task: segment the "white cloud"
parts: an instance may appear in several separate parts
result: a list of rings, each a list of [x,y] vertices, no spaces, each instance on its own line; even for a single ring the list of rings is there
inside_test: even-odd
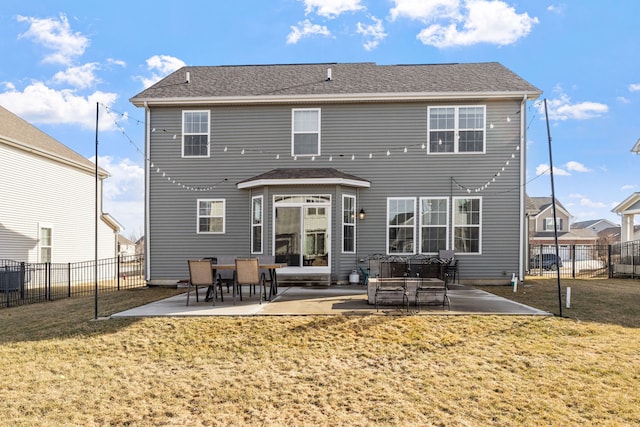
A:
[[[629,104],[632,102],[629,99],[623,96],[619,96],[615,99],[621,103],[625,104]]]
[[[11,110],[15,114],[32,123],[51,124],[65,124],[78,125],[87,129],[95,129],[96,102],[98,102],[109,107],[113,105],[118,98],[118,94],[97,91],[85,97],[77,95],[75,91],[70,89],[57,90],[47,87],[43,82],[34,82],[28,86],[21,92],[13,87],[4,93],[0,93],[0,104]],[[113,129],[113,120],[101,120],[99,122],[101,129]]]
[[[20,34],[18,38],[26,38],[32,40],[36,43],[54,52],[44,57],[44,62],[49,63],[63,64],[66,65],[71,63],[73,59],[83,54],[89,44],[89,39],[78,32],[72,32],[67,17],[61,13],[59,19],[51,18],[38,18],[22,16],[17,17],[17,22],[26,22],[30,24],[29,29],[25,32]]]
[[[606,208],[607,206],[605,203],[592,201],[591,199],[585,197],[580,199],[580,206],[592,208]]]
[[[463,3],[455,1],[446,1],[424,2],[420,3],[412,0],[395,0],[396,6],[391,9],[391,18],[395,19],[400,16],[404,16],[426,22],[436,22],[419,32],[417,37],[423,44],[443,48],[458,46],[469,46],[481,43],[488,43],[502,46],[512,44],[529,33],[535,24],[539,23],[538,18],[529,16],[526,12],[518,14],[513,7],[500,0],[468,0]]]
[[[391,20],[395,20],[402,17],[414,20],[419,20],[425,22],[431,22],[441,18],[461,19],[460,10],[460,0],[433,0],[429,1],[421,0],[393,0],[395,5],[390,11]]]
[[[549,165],[544,163],[539,165],[536,168],[536,176],[544,174],[550,174],[551,169]],[[565,170],[554,166],[553,170],[554,176],[570,176],[571,174]]]
[[[579,193],[573,193],[569,195],[569,198],[576,198],[581,199],[579,198],[584,198],[585,196]]]
[[[70,67],[63,71],[58,72],[53,76],[53,81],[58,84],[67,84],[77,88],[81,88],[82,89],[90,87],[99,82],[94,72],[99,69],[99,63],[88,63],[84,65],[75,67]]]
[[[183,61],[175,57],[167,55],[154,55],[146,60],[148,70],[152,72],[150,76],[135,76],[134,79],[142,82],[144,88],[147,88],[154,84],[169,74],[186,65]]]
[[[317,24],[312,24],[308,19],[298,23],[298,26],[291,26],[291,33],[287,37],[287,44],[296,44],[301,38],[314,36],[315,35],[327,36],[327,37],[331,36],[331,33],[326,26],[322,26]]]
[[[302,0],[305,5],[305,14],[307,15],[315,12],[317,15],[329,18],[334,18],[339,15],[346,12],[353,12],[365,9],[365,7],[361,4],[361,0]]]
[[[621,187],[621,191],[625,191],[632,190],[638,187],[636,186],[638,185],[630,184],[626,184]]]
[[[565,94],[560,86],[556,86],[554,90],[559,96],[555,99],[548,100],[547,107],[550,120],[559,120],[563,121],[572,119],[577,120],[586,120],[600,117],[608,112],[608,105],[590,101],[573,103],[569,96]],[[539,103],[538,108],[544,118],[544,103]]]
[[[570,161],[565,164],[565,165],[568,170],[573,171],[586,173],[587,172],[591,172],[591,170],[581,163],[574,161]]]
[[[369,51],[374,49],[378,46],[381,41],[385,39],[387,35],[384,31],[384,28],[381,20],[375,17],[371,17],[374,23],[371,25],[365,25],[359,22],[357,24],[357,33],[361,34],[365,37],[366,41],[364,45],[365,50]]]
[[[111,176],[104,181],[104,211],[110,214],[130,232],[142,234],[144,213],[144,168],[127,158],[121,159],[115,159],[110,156],[99,156],[98,163],[100,167],[108,171]],[[95,156],[89,159],[95,162]]]
[[[122,60],[112,59],[114,58],[108,58],[107,61],[110,64],[118,65],[125,69],[126,66],[126,62]]]
[[[547,7],[547,11],[558,14],[561,14],[565,12],[566,6],[565,4],[559,4],[557,5],[550,5]]]
[[[634,83],[636,84],[631,84],[628,86],[628,90],[631,92],[633,92],[640,91],[640,83]]]

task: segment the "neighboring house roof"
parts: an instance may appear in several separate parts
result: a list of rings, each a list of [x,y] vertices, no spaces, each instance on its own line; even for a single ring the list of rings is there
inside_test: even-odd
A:
[[[358,177],[332,168],[278,168],[242,181],[237,184],[238,189],[243,189],[269,185],[301,185],[299,184],[312,185],[334,185],[338,184],[356,187],[370,187],[370,181]]]
[[[101,215],[101,219],[111,228],[116,232],[118,232],[124,228],[116,219],[109,214],[108,213],[104,213]]]
[[[378,65],[374,63],[340,63],[226,66],[193,66],[183,67],[130,99],[133,104],[140,107],[149,104],[198,104],[210,102],[214,99],[220,103],[276,102],[289,102],[302,99],[334,101],[338,99],[346,101],[408,100],[436,98],[484,97],[521,98],[526,94],[530,100],[537,98],[542,92],[499,63],[487,63],[404,65]]]
[[[631,151],[637,153],[635,154],[640,154],[640,139],[638,139],[638,140],[635,144],[631,150]]]
[[[531,197],[527,196],[526,206],[528,214],[535,216],[539,215],[548,209],[552,206],[552,197]],[[555,205],[557,209],[561,209],[569,218],[571,215],[567,209],[556,199]]]
[[[581,240],[592,241],[598,239],[598,235],[594,230],[588,229],[576,229],[566,232],[558,231],[558,239],[563,241],[572,240]],[[554,239],[554,231],[544,231],[542,232],[537,232],[529,239],[534,240],[545,240]]]
[[[90,172],[95,170],[95,164],[34,126],[3,107],[0,105],[0,141],[11,146],[79,168]],[[101,178],[105,178],[109,176],[107,172],[99,167],[99,174]]]
[[[633,192],[629,197],[612,209],[612,212],[620,214],[640,214],[640,192]]]
[[[120,234],[118,234],[117,239],[118,239],[118,243],[124,245],[134,245],[136,244],[129,239]]]
[[[587,228],[592,229],[598,231],[611,228],[619,227],[618,225],[606,219],[599,219],[595,220],[592,220],[576,222],[570,225],[573,228],[579,228],[577,229]]]

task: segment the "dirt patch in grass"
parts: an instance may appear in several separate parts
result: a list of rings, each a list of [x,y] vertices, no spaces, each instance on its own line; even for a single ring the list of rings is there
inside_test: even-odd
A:
[[[94,321],[91,298],[43,303],[40,311],[25,306],[0,311],[0,321],[9,327],[2,330],[0,353],[5,369],[0,380],[0,417],[14,425],[134,425],[139,426],[176,425],[254,425],[341,426],[400,425],[448,426],[635,425],[640,424],[640,399],[636,396],[640,374],[640,329],[604,322],[583,322],[557,317],[472,316],[311,316],[271,317],[149,318]],[[138,305],[140,301],[163,297],[155,290],[120,292],[101,308],[101,316]]]

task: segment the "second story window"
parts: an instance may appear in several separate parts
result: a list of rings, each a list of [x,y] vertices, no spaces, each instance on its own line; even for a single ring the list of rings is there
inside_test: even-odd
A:
[[[428,107],[428,125],[429,153],[483,153],[485,149],[485,106],[462,106],[458,107]]]
[[[320,109],[292,109],[292,156],[320,156]]]
[[[182,124],[183,141],[182,142],[182,157],[209,157],[209,111],[203,111],[183,111]]]

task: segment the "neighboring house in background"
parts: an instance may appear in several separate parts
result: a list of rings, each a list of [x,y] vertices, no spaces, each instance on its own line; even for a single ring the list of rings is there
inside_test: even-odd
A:
[[[634,225],[634,217],[640,214],[640,192],[635,192],[622,202],[612,209],[612,211],[618,214],[622,217],[621,232],[621,242],[624,242],[636,240],[640,240],[640,235],[638,234]]]
[[[595,220],[591,220],[576,222],[571,224],[571,229],[588,229],[593,230],[597,234],[604,230],[615,228],[619,228],[618,225],[606,219],[597,219]]]
[[[118,237],[118,255],[123,256],[131,256],[136,254],[136,244],[127,238],[119,234]]]
[[[529,243],[533,248],[533,252],[539,252],[541,247],[543,252],[555,252],[555,236],[552,197],[527,197],[528,230],[529,234]],[[568,210],[556,199],[556,219],[558,239],[558,244],[560,247],[560,257],[564,260],[569,259],[569,247],[574,245],[578,248],[576,253],[581,254],[581,248],[598,244],[598,235],[596,231],[590,228],[575,228],[570,225],[572,216]]]
[[[135,243],[135,254],[138,255],[144,255],[144,249],[145,241],[144,236],[141,236]]]
[[[62,263],[87,261],[94,258],[95,248],[96,189],[95,164],[62,144],[1,106],[0,107],[0,258],[28,262],[47,262]],[[99,243],[98,254],[100,258],[111,258],[117,255],[117,237],[120,226],[109,214],[101,213],[98,228]],[[99,169],[99,212],[102,212],[102,182],[108,175],[104,170]]]
[[[440,249],[455,250],[463,283],[508,283],[513,272],[523,278],[527,255],[525,227],[525,154],[527,101],[537,99],[541,91],[498,63],[376,66],[373,62],[281,65],[184,67],[131,98],[133,104],[146,110],[146,236],[147,281],[154,284],[174,283],[188,275],[186,259],[213,256],[273,256],[288,265],[278,275],[329,275],[332,282],[343,282],[368,254],[383,254],[410,257],[421,254],[435,257]]]

